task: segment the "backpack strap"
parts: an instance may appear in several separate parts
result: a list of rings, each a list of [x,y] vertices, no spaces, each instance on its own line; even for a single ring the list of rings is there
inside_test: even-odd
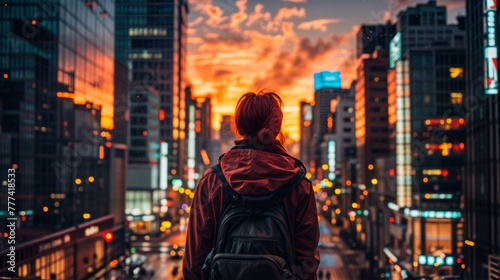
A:
[[[299,172],[289,181],[282,186],[274,192],[267,195],[254,196],[248,195],[242,195],[236,192],[230,185],[226,179],[219,164],[217,164],[211,167],[214,171],[216,175],[221,181],[224,188],[228,193],[233,201],[243,209],[264,209],[273,204],[281,200],[298,185],[299,185],[305,175],[305,170],[302,168],[300,168]]]

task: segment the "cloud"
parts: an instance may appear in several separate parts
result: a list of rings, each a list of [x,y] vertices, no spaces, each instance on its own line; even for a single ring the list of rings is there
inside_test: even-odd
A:
[[[296,47],[292,52],[282,50],[273,55],[274,61],[263,75],[259,75],[254,81],[254,86],[259,87],[266,87],[271,82],[273,87],[281,88],[290,86],[294,84],[298,78],[301,78],[305,75],[310,75],[312,66],[332,52],[335,52],[336,47],[347,42],[347,36],[340,36],[332,35],[329,41],[322,38],[313,43],[309,37],[301,38]]]
[[[224,14],[223,10],[220,7],[211,5],[207,5],[206,7],[205,5],[205,14],[209,16],[208,20],[206,21],[207,25],[211,26],[212,27],[216,27],[218,26],[228,18],[222,14]]]
[[[282,0],[282,2],[286,2],[299,3],[305,3],[308,1],[306,0]]]
[[[262,19],[265,21],[269,21],[270,17],[271,19],[271,14],[268,12],[263,12],[264,6],[263,4],[259,3],[257,3],[254,8],[254,9],[253,13],[249,15],[248,20],[246,23],[247,28],[248,27],[252,25],[254,23]]]
[[[324,32],[328,29],[326,25],[334,23],[337,23],[341,21],[340,19],[317,19],[315,20],[306,22],[302,22],[302,23],[298,25],[298,28],[302,30],[319,30]]]
[[[198,17],[194,20],[188,23],[188,26],[191,28],[197,25],[203,21],[203,17],[201,16]]]
[[[292,8],[284,7],[280,8],[273,20],[269,22],[266,26],[265,30],[269,32],[274,32],[278,31],[281,26],[283,20],[285,19],[289,19],[295,17],[305,17],[307,11],[303,8],[299,8],[295,7]]]
[[[293,41],[296,37],[296,36],[293,26],[294,28],[294,24],[295,23],[286,21],[282,23],[282,32],[284,37],[288,39]]]
[[[248,15],[246,13],[246,6],[247,0],[238,0],[236,3],[238,10],[237,12],[232,14],[231,16],[231,20],[230,24],[231,28],[238,29],[240,24],[247,19]]]

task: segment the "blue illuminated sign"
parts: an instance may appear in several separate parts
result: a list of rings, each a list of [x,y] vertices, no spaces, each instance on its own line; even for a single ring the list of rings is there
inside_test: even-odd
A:
[[[396,61],[401,59],[402,55],[402,38],[401,32],[398,32],[391,41],[390,43],[389,50],[390,54],[389,57],[389,66],[391,69],[394,68],[395,64]]]
[[[337,71],[333,72],[325,71],[321,72],[314,73],[314,86],[315,90],[319,90],[325,88],[341,88],[341,72]]]
[[[455,261],[454,257],[452,256],[433,256],[419,255],[418,259],[418,263],[421,265],[436,266],[450,266],[454,265]]]

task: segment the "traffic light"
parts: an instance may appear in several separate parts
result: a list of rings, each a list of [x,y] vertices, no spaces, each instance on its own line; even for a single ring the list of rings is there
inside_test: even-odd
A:
[[[111,232],[106,232],[102,234],[103,237],[106,242],[109,243],[114,239],[114,234]]]
[[[389,216],[389,221],[390,223],[394,223],[395,221],[395,217],[391,216],[390,218]]]

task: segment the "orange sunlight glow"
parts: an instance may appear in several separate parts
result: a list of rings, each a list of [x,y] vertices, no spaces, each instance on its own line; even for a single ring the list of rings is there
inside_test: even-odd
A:
[[[282,97],[285,106],[284,110],[283,133],[287,137],[297,141],[300,137],[300,101],[312,102],[314,93],[313,80],[314,72],[340,70],[343,77],[343,87],[348,88],[355,75],[355,70],[352,66],[354,55],[354,40],[357,29],[353,28],[350,33],[338,35],[327,33],[323,26],[331,26],[340,21],[336,19],[328,19],[312,22],[303,19],[306,10],[300,9],[281,8],[274,16],[267,12],[263,4],[256,5],[253,11],[246,11],[246,1],[240,0],[236,3],[237,9],[227,14],[218,7],[208,3],[194,5],[194,9],[204,16],[202,21],[198,16],[190,25],[190,29],[187,72],[195,97],[212,97],[213,128],[219,130],[223,115],[233,115],[238,98],[246,92],[264,90],[277,92]],[[297,36],[299,29],[317,29],[323,35],[315,39]],[[255,18],[270,18],[265,25]],[[293,19],[300,19],[303,23],[299,28]]]

